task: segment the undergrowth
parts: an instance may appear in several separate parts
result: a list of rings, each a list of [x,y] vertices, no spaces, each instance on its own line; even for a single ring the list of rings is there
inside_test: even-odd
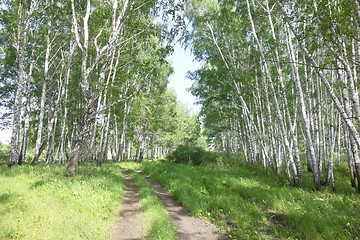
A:
[[[171,163],[164,161],[143,162],[142,171],[166,187],[182,205],[189,209],[191,213],[196,216],[209,218],[214,222],[233,239],[265,239],[270,238],[293,239],[359,239],[360,233],[360,226],[358,222],[360,218],[360,197],[355,191],[343,183],[348,177],[336,173],[338,186],[344,189],[335,193],[329,188],[325,188],[321,191],[313,191],[311,181],[311,174],[305,173],[301,184],[298,188],[289,185],[285,176],[268,173],[263,169],[249,166],[241,163],[230,169],[223,170],[210,166],[193,166]]]
[[[76,177],[68,178],[63,177],[65,166],[57,165],[45,166],[41,163],[37,167],[23,166],[16,166],[9,170],[5,164],[0,164],[0,239],[108,239],[114,221],[122,201],[125,181],[120,167],[113,164],[105,164],[99,168],[95,165],[79,166]]]

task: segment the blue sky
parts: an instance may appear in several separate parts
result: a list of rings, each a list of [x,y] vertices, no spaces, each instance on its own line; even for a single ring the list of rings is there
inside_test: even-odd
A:
[[[174,69],[174,75],[170,76],[170,80],[169,87],[175,89],[177,96],[178,100],[179,100],[190,108],[197,112],[200,110],[201,106],[195,105],[196,99],[192,94],[185,89],[191,87],[192,83],[191,79],[186,78],[187,71],[193,71],[197,69],[201,66],[199,62],[195,61],[193,56],[188,49],[186,51],[181,47],[179,43],[174,46],[174,52],[169,58],[171,62]]]

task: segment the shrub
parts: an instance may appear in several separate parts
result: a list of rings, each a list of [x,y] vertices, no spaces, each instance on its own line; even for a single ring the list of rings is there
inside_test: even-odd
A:
[[[194,165],[199,165],[207,161],[207,152],[203,149],[199,147],[193,147],[192,151],[190,153],[190,158],[191,160]]]
[[[171,153],[166,157],[167,159],[176,163],[188,163],[189,161],[190,154],[191,148],[189,145],[180,145],[176,150]]]
[[[200,147],[196,146],[192,146],[188,144],[184,144],[186,145],[180,145],[177,149],[167,156],[167,159],[176,163],[182,163],[184,164],[192,162],[195,165],[199,165],[203,163],[209,162],[209,160],[213,158],[211,157],[212,153],[209,152]]]

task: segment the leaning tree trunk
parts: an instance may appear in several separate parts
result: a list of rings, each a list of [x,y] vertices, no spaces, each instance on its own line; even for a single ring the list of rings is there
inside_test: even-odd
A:
[[[78,165],[81,161],[83,152],[84,152],[86,144],[87,139],[88,140],[92,123],[94,118],[94,113],[95,111],[93,102],[89,101],[88,101],[84,104],[86,104],[84,113],[82,117],[81,128],[75,139],[74,147],[73,147],[70,155],[68,161],[65,172],[65,176],[73,176],[77,173],[76,172]]]
[[[319,77],[323,85],[324,85],[328,92],[338,111],[339,112],[342,119],[348,127],[350,132],[354,139],[357,145],[360,146],[360,134],[351,118],[347,115],[344,107],[341,103],[337,95],[336,94],[334,89],[322,72],[320,68],[310,53],[307,48],[303,43],[299,42],[299,46],[303,51],[303,52],[310,61],[310,62],[314,67],[314,69]],[[288,16],[286,11],[282,3],[278,0],[276,0],[277,4],[279,5],[285,21],[287,22],[289,27],[295,38],[298,38],[298,34],[294,27],[293,28],[292,22]]]
[[[81,72],[81,82],[80,84],[82,95],[85,101],[83,109],[84,109],[79,133],[77,133],[75,140],[74,146],[69,157],[67,165],[65,172],[65,176],[74,176],[76,173],[77,167],[82,158],[82,155],[86,145],[86,142],[89,136],[92,123],[93,113],[93,105],[94,99],[91,93],[89,79],[90,69],[88,69],[88,57],[89,35],[89,30],[88,21],[89,21],[91,5],[90,0],[87,0],[86,10],[83,19],[83,41],[84,42],[80,43],[80,34],[78,29],[78,25],[75,12],[75,7],[74,0],[71,1],[74,32],[78,47],[80,48],[82,53]]]
[[[344,133],[346,130],[346,132],[343,137],[347,137],[346,140],[345,138],[348,155],[348,160],[349,164],[350,174],[351,183],[352,187],[356,187],[355,180],[356,166],[356,162],[360,162],[359,155],[359,148],[354,139],[350,133],[348,128],[344,123]],[[342,91],[343,103],[346,112],[349,117],[353,117],[353,114],[351,110],[353,106],[352,105],[350,99],[348,90],[345,87]],[[341,82],[346,86],[348,83],[347,76],[338,74],[340,75]]]
[[[97,126],[98,124],[96,120],[92,125],[90,135],[90,139],[89,148],[85,158],[84,164],[86,164],[89,160],[90,164],[94,159],[96,154],[96,138]],[[101,103],[101,94],[98,100],[97,107],[97,111],[101,110],[100,109]],[[98,118],[97,116],[96,118]]]

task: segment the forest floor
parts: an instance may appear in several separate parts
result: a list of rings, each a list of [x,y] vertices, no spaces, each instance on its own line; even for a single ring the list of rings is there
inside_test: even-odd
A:
[[[161,201],[171,218],[171,224],[176,228],[176,238],[185,240],[190,239],[203,240],[228,239],[227,237],[217,234],[214,226],[208,221],[194,217],[176,201],[172,195],[159,184],[143,174],[137,169],[136,173],[143,177],[150,185],[154,192]],[[146,238],[146,234],[145,230],[142,226],[144,225],[144,220],[141,216],[141,209],[135,181],[125,170],[124,175],[127,182],[126,184],[124,201],[121,208],[120,217],[121,219],[115,221],[111,239],[121,240],[136,239],[142,239]]]

